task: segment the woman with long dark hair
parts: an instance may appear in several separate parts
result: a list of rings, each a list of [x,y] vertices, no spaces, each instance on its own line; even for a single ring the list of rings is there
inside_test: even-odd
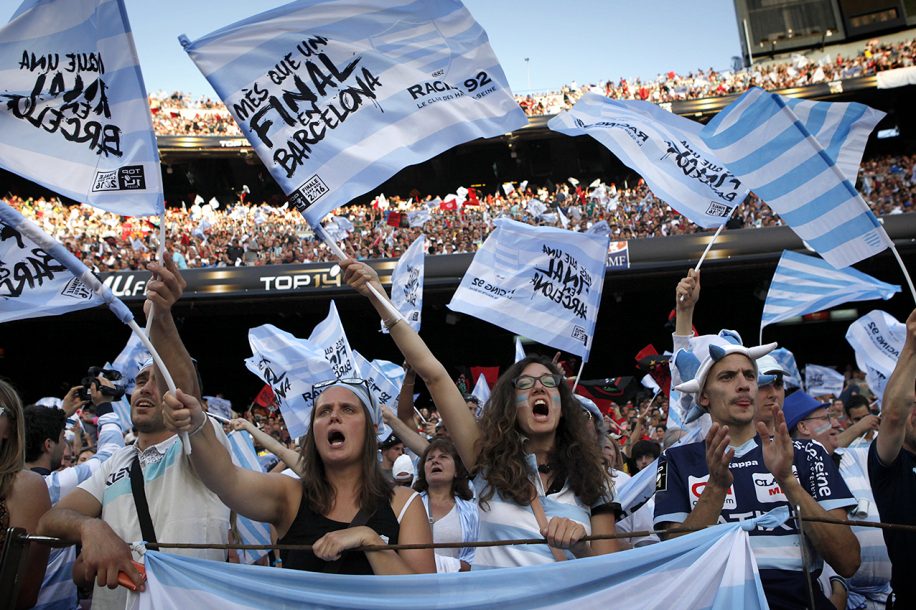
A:
[[[401,318],[391,318],[384,303],[367,289],[371,283],[379,294],[384,294],[375,272],[364,264],[351,260],[341,262],[347,282],[367,298],[380,315],[402,354],[426,384],[465,466],[472,473],[480,504],[480,539],[487,540],[545,537],[550,544],[478,548],[474,567],[501,567],[529,565],[611,552],[618,548],[614,540],[581,541],[587,535],[614,534],[615,506],[612,501],[613,484],[603,463],[600,448],[585,413],[565,383],[563,373],[551,360],[534,355],[514,364],[498,380],[479,424],[469,411],[462,396],[445,369],[420,338]]]
[[[8,527],[24,528],[28,533],[36,534],[40,517],[51,508],[49,492],[44,480],[39,474],[25,470],[25,429],[22,403],[15,389],[7,382],[0,380],[0,555],[8,542],[6,538]],[[50,548],[39,544],[31,544],[19,567],[19,578],[21,583],[16,608],[29,608],[35,605],[45,572]]]
[[[192,445],[191,460],[202,481],[230,508],[247,517],[272,524],[276,528],[280,544],[312,544],[312,551],[283,551],[283,567],[311,571],[350,574],[406,574],[436,571],[432,549],[392,551],[345,552],[366,545],[430,543],[431,535],[426,514],[415,493],[404,487],[394,487],[384,479],[377,460],[377,439],[378,408],[373,403],[367,382],[356,379],[338,379],[313,385],[315,399],[309,428],[302,446],[301,480],[278,474],[266,474],[240,468],[233,464],[226,449],[217,439],[210,426],[205,426],[206,415],[195,398],[180,391],[166,396],[164,413],[167,425],[178,432],[189,432]]]
[[[431,441],[423,453],[418,466],[418,478],[413,488],[421,493],[421,497],[426,508],[435,543],[476,542],[478,538],[479,521],[478,508],[471,489],[468,473],[460,459],[453,443],[446,438],[438,438]],[[474,560],[475,550],[472,546],[452,549],[436,549],[437,572],[469,571]]]

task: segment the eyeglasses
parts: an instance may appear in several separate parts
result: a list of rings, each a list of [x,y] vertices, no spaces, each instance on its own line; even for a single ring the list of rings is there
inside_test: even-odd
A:
[[[15,420],[16,419],[14,410],[4,406],[0,406],[0,415],[5,415],[9,418],[13,420]]]
[[[807,417],[800,421],[820,420],[824,420],[829,421],[836,418],[835,416],[828,414],[823,415]]]
[[[518,389],[524,390],[534,388],[536,380],[540,382],[544,388],[555,388],[559,386],[563,379],[562,374],[545,374],[538,377],[526,375],[521,375],[513,380],[513,385]]]

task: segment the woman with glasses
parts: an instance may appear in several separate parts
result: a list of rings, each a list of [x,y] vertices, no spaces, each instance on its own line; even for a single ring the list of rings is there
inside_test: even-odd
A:
[[[391,318],[383,302],[368,291],[371,283],[379,294],[384,294],[375,272],[364,264],[349,259],[341,263],[347,283],[370,299],[406,360],[424,380],[465,466],[473,475],[480,508],[479,539],[490,540],[545,537],[549,544],[477,548],[474,568],[530,565],[611,552],[618,549],[615,540],[583,541],[584,536],[614,534],[616,506],[612,502],[612,482],[602,460],[601,450],[583,411],[565,383],[562,373],[551,360],[534,355],[514,364],[498,379],[479,424],[469,411],[461,394],[445,369],[420,338],[401,318]]]
[[[7,542],[7,529],[13,527],[25,529],[28,533],[36,533],[40,517],[51,508],[48,488],[40,475],[24,469],[25,463],[25,434],[23,412],[21,401],[14,387],[0,379],[0,557]],[[21,583],[16,608],[29,608],[35,605],[47,565],[49,546],[32,544],[19,567],[19,578]],[[4,599],[6,595],[0,595],[0,599]]]
[[[373,402],[366,382],[359,379],[336,379],[313,385],[315,397],[309,428],[301,449],[300,480],[280,474],[265,474],[234,466],[226,448],[216,438],[198,401],[193,397],[180,391],[166,396],[164,414],[167,425],[179,432],[189,432],[192,448],[191,460],[202,481],[229,507],[242,515],[275,526],[281,544],[312,544],[312,551],[288,550],[281,553],[284,567],[317,572],[349,574],[409,574],[436,571],[432,549],[393,551],[347,552],[360,546],[392,544],[427,544],[431,542],[430,529],[423,506],[416,493],[404,487],[394,487],[384,479],[378,464],[376,434],[379,410]]]

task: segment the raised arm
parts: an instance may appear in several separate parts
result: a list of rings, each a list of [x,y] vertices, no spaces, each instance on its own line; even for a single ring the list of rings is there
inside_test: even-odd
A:
[[[285,534],[297,511],[301,497],[301,488],[299,482],[283,475],[259,473],[236,466],[231,460],[228,450],[219,441],[213,427],[196,398],[179,389],[175,394],[167,393],[164,398],[163,415],[167,427],[177,432],[188,432],[192,446],[191,462],[202,482],[211,490],[231,509],[256,521],[267,522],[275,526],[281,538]]]
[[[912,416],[914,405],[914,380],[916,380],[916,309],[906,319],[906,337],[896,365],[887,383],[882,403],[882,413],[879,434],[876,440],[878,458],[886,465],[892,464],[897,458],[904,442],[907,419]]]
[[[416,376],[416,371],[407,363],[405,367],[405,376],[397,400],[397,417],[407,425],[415,425],[415,418],[413,394]]]
[[[465,467],[470,471],[474,469],[479,451],[477,445],[479,430],[476,421],[469,411],[462,395],[442,364],[435,357],[421,338],[408,324],[389,319],[390,315],[384,305],[385,301],[389,302],[374,270],[366,264],[349,259],[341,262],[346,282],[367,298],[389,327],[390,335],[409,364],[423,380],[447,427]],[[369,292],[368,286],[371,282],[384,301]]]
[[[150,326],[150,338],[177,386],[200,400],[201,393],[194,364],[181,339],[171,311],[174,304],[180,299],[187,284],[181,275],[175,263],[170,256],[166,256],[165,267],[157,262],[148,263],[148,269],[154,274],[147,286],[147,302],[153,305],[152,322]],[[167,390],[163,377],[159,375],[160,391],[163,395]],[[148,305],[145,305],[145,310],[149,316]]]
[[[247,419],[240,418],[231,420],[233,430],[244,430],[250,434],[257,443],[276,456],[288,467],[297,473],[301,475],[300,468],[300,454],[284,445],[278,441],[272,436],[264,432]]]
[[[693,330],[693,318],[694,310],[699,298],[700,292],[700,276],[699,272],[690,269],[687,276],[680,280],[677,286],[675,304],[676,316],[675,335],[681,337],[691,337]]]
[[[419,434],[409,425],[394,415],[391,411],[386,408],[382,408],[382,416],[384,421],[392,430],[397,437],[402,441],[405,446],[419,456],[424,452],[429,444],[429,442]]]

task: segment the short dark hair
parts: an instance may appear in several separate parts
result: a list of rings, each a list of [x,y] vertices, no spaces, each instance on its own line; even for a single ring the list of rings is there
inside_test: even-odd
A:
[[[29,405],[24,408],[25,431],[26,443],[26,462],[33,462],[40,458],[43,452],[45,438],[57,442],[66,425],[67,416],[63,410],[35,405]]]
[[[631,457],[634,461],[644,456],[652,456],[653,459],[658,458],[661,452],[660,446],[656,441],[648,440],[641,440],[634,444],[631,450]]]
[[[413,487],[417,492],[425,492],[429,488],[425,472],[425,464],[429,454],[435,448],[451,456],[455,465],[455,478],[453,482],[453,495],[457,496],[469,502],[474,496],[469,484],[469,474],[457,452],[456,448],[451,440],[443,438],[437,438],[432,440],[424,451],[417,467],[417,479]]]
[[[850,415],[850,411],[857,408],[864,407],[870,411],[870,402],[866,397],[860,394],[856,394],[849,397],[847,401],[844,405],[844,409],[848,417]]]

